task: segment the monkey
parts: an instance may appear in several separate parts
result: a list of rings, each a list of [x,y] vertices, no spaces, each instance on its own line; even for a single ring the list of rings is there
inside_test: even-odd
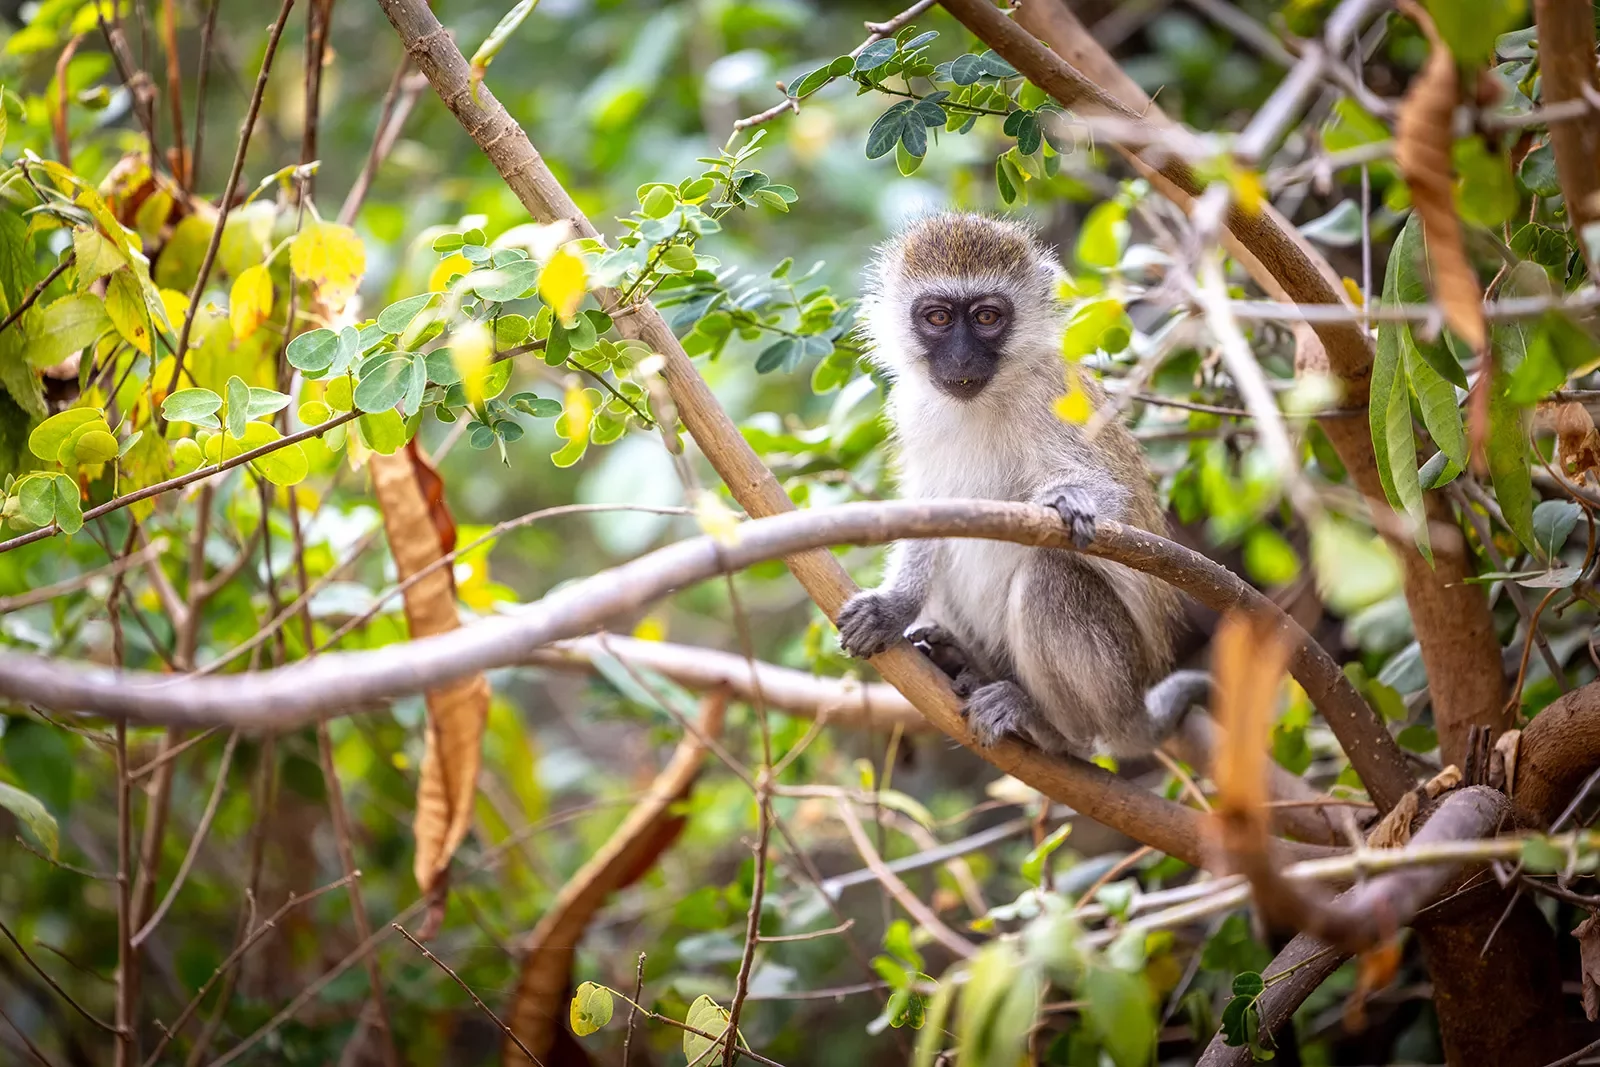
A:
[[[878,248],[867,272],[862,325],[873,362],[889,380],[887,407],[896,446],[901,497],[958,497],[1030,502],[1056,510],[1079,549],[1093,542],[1097,521],[1112,520],[1164,535],[1166,527],[1151,475],[1129,430],[1113,418],[1093,437],[1054,410],[1068,387],[1061,346],[1067,311],[1056,295],[1064,271],[1055,255],[1022,223],[978,214],[947,213],[924,217]],[[883,584],[850,598],[837,617],[841,647],[850,655],[869,658],[907,635],[952,676],[970,730],[982,746],[1015,736],[1051,754],[1146,756],[1174,731],[1192,704],[1203,703],[1210,679],[1204,672],[1171,670],[1181,594],[1157,578],[1076,552],[973,539],[901,541],[891,547]],[[1103,388],[1086,372],[1076,375],[1094,410],[1106,400]]]

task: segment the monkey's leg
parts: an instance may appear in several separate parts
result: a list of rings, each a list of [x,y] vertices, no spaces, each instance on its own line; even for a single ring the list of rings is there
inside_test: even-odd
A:
[[[979,743],[987,748],[1006,736],[1026,741],[1047,752],[1058,753],[1075,751],[1074,746],[1049,728],[1032,699],[1016,681],[1000,680],[981,685],[972,694],[963,710],[968,726]]]
[[[953,691],[964,699],[971,696],[979,687],[993,680],[980,671],[973,658],[969,655],[950,631],[938,623],[927,623],[908,632],[905,637],[950,678]]]

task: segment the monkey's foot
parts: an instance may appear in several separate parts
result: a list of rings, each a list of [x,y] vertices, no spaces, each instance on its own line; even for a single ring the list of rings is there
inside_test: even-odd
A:
[[[967,724],[980,745],[990,747],[1004,737],[1027,738],[1027,724],[1037,715],[1031,700],[1018,684],[1011,681],[998,681],[983,685],[974,692],[964,708]]]
[[[929,623],[908,632],[905,637],[950,678],[952,687],[957,696],[965,699],[988,681],[976,668],[953,634],[939,623]]]
[[[841,647],[847,654],[859,658],[868,658],[882,652],[904,636],[905,628],[916,618],[919,605],[909,605],[894,596],[869,590],[852,597],[841,609],[837,619]]]
[[[1064,487],[1049,492],[1041,499],[1041,503],[1056,510],[1071,534],[1074,544],[1080,549],[1085,548],[1094,540],[1097,507],[1094,499],[1089,491],[1078,487]]]

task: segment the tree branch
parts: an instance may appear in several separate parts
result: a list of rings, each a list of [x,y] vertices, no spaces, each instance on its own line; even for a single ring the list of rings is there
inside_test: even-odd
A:
[[[1539,47],[1539,69],[1542,80],[1542,105],[1549,107],[1572,101],[1591,103],[1596,90],[1594,5],[1561,0],[1535,0],[1534,7]],[[1550,138],[1570,225],[1575,234],[1600,217],[1596,196],[1600,191],[1600,116],[1589,106],[1575,119],[1550,125]],[[1587,241],[1578,240],[1592,277],[1597,268]]]
[[[977,536],[1070,550],[1072,541],[1053,512],[1030,505],[989,501],[856,503],[759,520],[739,526],[736,544],[723,544],[706,537],[679,543],[563,588],[515,616],[492,619],[443,635],[367,652],[331,654],[310,662],[234,678],[184,678],[137,672],[117,672],[15,652],[0,653],[0,694],[38,704],[157,722],[283,730],[406,693],[421,691],[481,670],[523,662],[531,649],[593,630],[680,587],[763,560],[833,544],[863,544],[918,537]],[[1326,652],[1267,598],[1216,563],[1142,530],[1105,522],[1088,553],[1158,575],[1220,612],[1247,605],[1276,619],[1292,649],[1291,671],[1344,743],[1374,798],[1385,810],[1412,786],[1412,777],[1402,753]],[[1150,795],[1082,760],[1054,759],[1018,742],[978,747],[951,696],[922,708],[936,727],[1046,795],[1172,855],[1197,863],[1202,858],[1197,814]],[[898,654],[930,675],[929,691],[949,693],[942,674],[903,642],[875,663]]]

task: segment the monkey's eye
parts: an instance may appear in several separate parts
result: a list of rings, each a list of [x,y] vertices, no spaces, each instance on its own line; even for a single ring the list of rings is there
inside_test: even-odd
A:
[[[979,326],[992,327],[998,324],[1002,318],[1001,314],[997,309],[990,307],[981,307],[974,314],[974,320]]]
[[[924,319],[929,325],[939,328],[948,327],[953,321],[953,316],[949,310],[942,308],[932,308],[924,313]]]

